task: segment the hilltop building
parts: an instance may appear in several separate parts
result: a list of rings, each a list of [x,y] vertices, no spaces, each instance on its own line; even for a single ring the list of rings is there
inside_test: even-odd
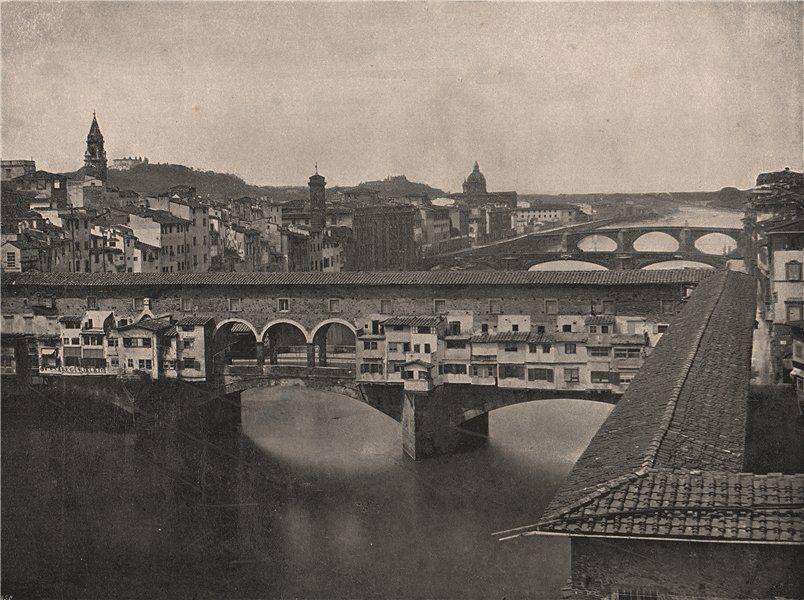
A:
[[[149,161],[147,157],[125,157],[123,158],[113,159],[112,164],[112,169],[120,171],[129,171],[140,165],[148,165]]]

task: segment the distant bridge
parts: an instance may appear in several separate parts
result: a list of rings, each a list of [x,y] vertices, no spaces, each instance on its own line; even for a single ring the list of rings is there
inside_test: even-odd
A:
[[[509,270],[527,269],[546,262],[567,260],[588,262],[610,269],[641,269],[661,262],[682,260],[702,263],[715,268],[724,268],[729,259],[742,259],[747,255],[744,232],[739,228],[668,226],[656,226],[614,227],[610,225],[590,227],[586,224],[569,230],[524,236],[490,246],[475,249],[459,254],[430,258],[426,266],[432,268],[504,269]],[[703,239],[714,234],[719,234],[729,237],[736,249],[727,255],[703,252],[698,245]],[[657,234],[676,245],[676,249],[659,251],[641,250],[636,247],[640,239],[652,234],[654,240]],[[581,246],[584,241],[604,244],[608,248],[596,250],[583,250]]]

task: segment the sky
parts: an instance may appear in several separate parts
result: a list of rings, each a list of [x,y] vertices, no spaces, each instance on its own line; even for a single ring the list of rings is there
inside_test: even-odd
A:
[[[38,167],[58,172],[80,168],[93,109],[104,134],[108,159],[131,155],[239,175],[251,184],[304,186],[316,163],[330,185],[350,185],[398,174],[456,192],[477,159],[492,191],[551,193],[715,190],[727,186],[750,188],[759,172],[784,168],[802,169],[802,3],[410,3],[179,3],[175,2],[115,3],[72,2],[43,4],[0,2],[2,65],[1,152],[4,159],[34,157]]]

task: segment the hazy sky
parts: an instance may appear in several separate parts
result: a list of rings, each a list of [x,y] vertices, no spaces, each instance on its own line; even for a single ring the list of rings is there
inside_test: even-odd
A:
[[[316,162],[330,185],[348,185],[397,173],[456,192],[477,159],[491,189],[536,192],[649,191],[751,187],[758,172],[802,165],[802,4],[634,4],[364,3],[350,4],[150,3],[2,3],[2,158],[35,158],[40,169],[71,170],[81,166],[92,109],[96,109],[110,159],[130,154],[207,169],[236,173],[252,184],[305,184]]]

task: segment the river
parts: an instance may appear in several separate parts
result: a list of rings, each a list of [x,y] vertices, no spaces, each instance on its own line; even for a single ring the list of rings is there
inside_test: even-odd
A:
[[[553,537],[498,542],[491,532],[534,522],[611,407],[578,400],[541,401],[497,410],[490,414],[491,439],[486,447],[466,453],[415,462],[401,455],[400,424],[355,400],[330,394],[294,388],[252,390],[242,395],[242,434],[223,443],[221,452],[191,443],[163,445],[139,434],[4,427],[2,439],[3,593],[16,597],[157,598],[328,598],[361,597],[428,598],[554,598],[569,575],[569,543]]]

